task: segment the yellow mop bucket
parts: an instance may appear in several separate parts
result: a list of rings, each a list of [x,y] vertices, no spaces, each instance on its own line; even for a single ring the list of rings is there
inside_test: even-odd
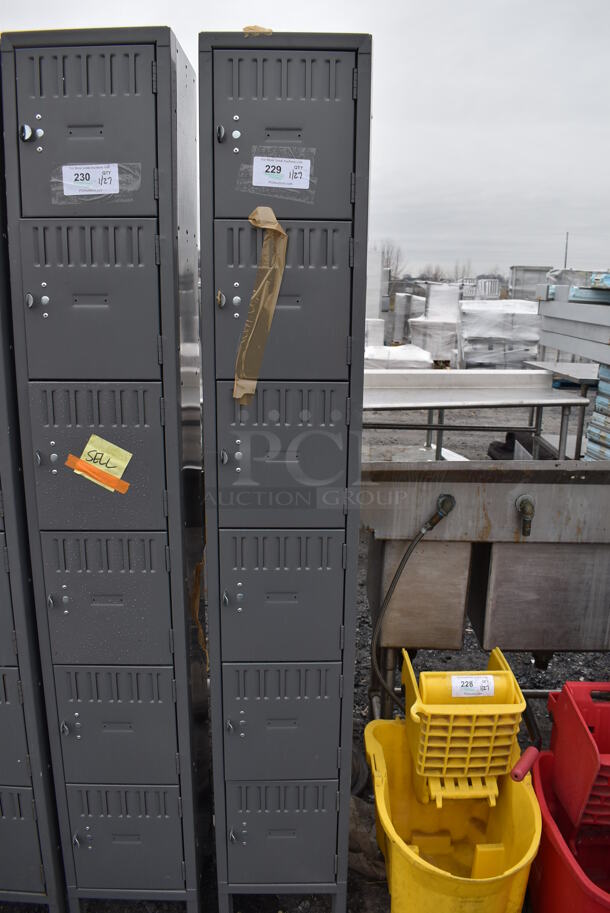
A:
[[[497,778],[509,772],[522,714],[526,704],[516,679],[501,651],[497,648],[490,654],[487,671],[424,671],[420,673],[419,686],[407,652],[403,650],[403,664],[402,679],[405,690],[406,722],[407,736],[415,767],[415,789],[420,801],[434,800],[440,808],[445,798],[486,797],[492,805],[498,795]]]
[[[392,913],[475,913],[517,913],[522,910],[530,866],[538,848],[541,832],[540,810],[528,774],[522,782],[514,782],[508,774],[500,778],[497,802],[492,806],[486,798],[471,797],[445,800],[440,808],[435,803],[418,801],[415,791],[415,766],[409,744],[408,729],[404,720],[370,722],[365,731],[366,753],[373,777],[377,817],[377,839],[385,858]],[[519,747],[515,742],[508,763],[513,764],[519,759]]]

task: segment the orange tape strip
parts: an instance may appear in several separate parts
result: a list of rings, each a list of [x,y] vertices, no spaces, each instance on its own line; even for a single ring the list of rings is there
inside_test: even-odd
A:
[[[122,494],[126,493],[131,484],[113,475],[98,467],[88,463],[70,453],[67,458],[65,465],[74,470],[77,470],[97,481],[114,489]]]

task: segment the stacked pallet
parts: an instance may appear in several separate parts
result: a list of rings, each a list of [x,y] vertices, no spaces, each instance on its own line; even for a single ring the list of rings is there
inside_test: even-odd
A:
[[[464,367],[481,367],[514,368],[521,367],[525,359],[536,359],[540,328],[537,302],[517,299],[501,300],[488,299],[462,302],[459,335],[460,360]]]
[[[595,409],[591,417],[586,434],[587,442],[586,451],[584,459],[589,461],[606,460],[610,459],[610,365],[601,364],[599,368],[599,377],[598,394],[595,401]]]

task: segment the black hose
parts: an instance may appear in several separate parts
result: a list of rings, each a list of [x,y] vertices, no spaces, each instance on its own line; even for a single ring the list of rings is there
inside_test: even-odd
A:
[[[413,552],[426,533],[433,529],[440,521],[452,511],[456,503],[455,499],[452,495],[444,494],[439,496],[435,513],[425,522],[417,534],[407,547],[403,555],[381,604],[377,619],[373,629],[371,644],[371,662],[374,673],[382,688],[396,706],[405,714],[405,704],[387,684],[380,668],[378,659],[379,639],[386,611],[406,565]]]

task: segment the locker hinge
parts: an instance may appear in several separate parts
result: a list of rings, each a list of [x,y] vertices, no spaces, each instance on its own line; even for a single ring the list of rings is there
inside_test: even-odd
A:
[[[338,873],[338,856],[339,855],[335,854],[334,861],[334,873],[336,877]]]
[[[352,77],[352,98],[355,100],[358,96],[358,69],[354,67]]]
[[[353,238],[349,238],[349,267],[353,269],[354,263],[354,242]]]
[[[348,502],[349,494],[348,489],[344,489],[344,497],[343,512],[346,517],[348,513]]]
[[[343,698],[344,690],[344,676],[342,675],[340,676],[339,685],[339,694],[340,698]]]
[[[157,338],[158,354],[158,362],[161,366],[163,363],[163,337],[159,334]]]
[[[174,703],[178,702],[177,701],[177,692],[176,681],[174,678],[172,681],[172,698]],[[178,770],[179,768],[179,763],[178,756],[179,758],[178,754],[176,757],[177,764]]]
[[[164,397],[160,397],[160,422],[161,426],[165,426],[165,402]]]
[[[350,175],[350,202],[355,204],[356,198],[356,174],[352,172]],[[353,238],[352,240],[352,246],[353,244]]]
[[[343,542],[342,549],[342,565],[343,569],[347,569],[347,544]]]
[[[343,650],[345,645],[345,626],[341,624],[340,629],[340,649]]]
[[[171,566],[170,547],[165,545],[165,557],[166,571],[169,573],[171,570]],[[165,510],[165,514],[167,517],[167,510]],[[164,506],[166,505],[165,498],[164,500]],[[164,494],[166,495],[166,491]],[[173,632],[172,635],[173,638]]]
[[[183,818],[183,805],[182,798],[180,795],[178,798],[178,814],[179,818]]]
[[[36,822],[38,819],[36,804],[35,799],[32,799],[32,806],[33,818]]]
[[[349,426],[351,421],[351,397],[346,397],[346,414],[345,418],[346,422],[346,426]]]
[[[153,94],[157,94],[157,62],[153,60],[152,65],[152,90]]]
[[[13,630],[12,633],[13,653],[14,651],[15,656],[18,656],[18,644],[16,632],[17,631]]]
[[[340,790],[337,790],[336,795],[336,811],[338,812],[340,809]]]
[[[337,752],[337,767],[340,771],[341,767],[341,747],[338,747]],[[339,795],[339,793],[338,792],[337,795],[337,799]],[[338,801],[337,803],[337,811],[338,809]]]
[[[22,681],[18,679],[17,683],[17,687],[19,703],[23,705],[24,701],[23,694],[23,690]]]
[[[168,495],[167,490],[164,490],[163,495],[163,506],[164,516],[167,517],[168,515]]]
[[[3,552],[3,564],[5,572],[8,573],[10,572],[9,561],[8,549],[5,545],[2,550]]]
[[[173,629],[169,629],[169,645],[170,653],[173,655],[175,651],[174,644],[174,634]]]
[[[346,356],[346,364],[351,366],[352,358],[352,337],[348,335],[347,339]]]
[[[176,769],[179,776],[180,773],[180,757],[179,753],[176,753]]]
[[[31,759],[28,753],[25,757],[26,768],[28,775],[31,777],[32,770],[31,765]]]
[[[155,199],[159,199],[159,172],[157,168],[153,168],[153,193]]]
[[[155,249],[155,264],[159,266],[161,262],[160,243],[160,236],[156,234],[154,243]]]
[[[182,876],[182,880],[186,883],[186,864],[184,860],[181,863]]]

